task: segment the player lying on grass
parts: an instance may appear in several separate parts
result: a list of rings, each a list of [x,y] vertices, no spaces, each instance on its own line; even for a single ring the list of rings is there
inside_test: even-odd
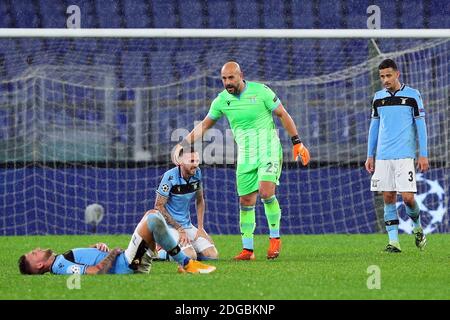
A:
[[[183,252],[188,256],[199,261],[204,260],[214,260],[218,258],[218,252],[211,238],[204,229],[204,217],[205,207],[202,183],[202,175],[199,165],[199,154],[190,150],[186,150],[181,157],[181,161],[179,165],[165,172],[162,178],[156,193],[155,207],[164,217],[169,227],[169,231],[173,237],[177,240]],[[190,214],[190,201],[195,197],[197,216],[198,228],[192,224]],[[170,257],[164,249],[159,249],[158,254],[160,260],[169,260]]]
[[[18,262],[21,274],[43,274],[47,272],[55,274],[103,274],[107,273],[116,274],[149,273],[156,242],[164,248],[179,265],[178,271],[189,273],[212,273],[216,268],[191,259],[185,255],[170,234],[166,223],[162,215],[156,210],[149,210],[138,224],[125,251],[118,248],[111,250],[104,244],[100,243],[88,248],[78,248],[70,250],[63,254],[56,255],[51,249],[35,249],[21,256]]]

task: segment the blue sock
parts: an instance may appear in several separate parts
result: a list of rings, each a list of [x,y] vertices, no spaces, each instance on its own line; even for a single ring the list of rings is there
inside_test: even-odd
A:
[[[249,250],[253,250],[254,248],[254,239],[252,238],[242,238],[243,249],[244,248]]]
[[[384,219],[386,226],[386,230],[388,233],[390,243],[391,242],[399,242],[398,233],[398,226],[399,222],[397,213],[396,206],[395,204],[385,204],[384,209]]]
[[[171,257],[181,265],[184,266],[188,264],[191,259],[183,253],[183,252],[178,246],[172,250],[168,252]]]
[[[158,259],[160,260],[164,260],[165,262],[168,258],[168,255],[166,251],[165,250],[162,250],[158,251]]]
[[[147,223],[148,229],[152,232],[153,236],[156,241],[163,249],[167,251],[172,258],[180,264],[184,266],[189,262],[190,258],[183,253],[175,240],[169,232],[167,224],[161,213],[157,213],[149,214],[147,217]]]
[[[414,209],[409,207],[410,206],[405,205],[407,215],[411,218],[413,225],[414,228],[420,228],[421,226],[420,215],[420,211],[418,203],[415,200],[414,203]]]
[[[162,249],[158,251],[158,259],[164,261],[173,261],[173,258],[164,250]]]

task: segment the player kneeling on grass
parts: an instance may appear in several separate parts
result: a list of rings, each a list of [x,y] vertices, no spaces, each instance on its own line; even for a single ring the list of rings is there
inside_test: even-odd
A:
[[[157,242],[168,252],[179,265],[178,271],[190,273],[211,273],[217,268],[199,262],[190,258],[185,255],[170,234],[166,223],[162,215],[156,210],[149,210],[140,221],[135,230],[129,243],[128,248],[124,251],[118,248],[111,250],[103,243],[99,243],[89,248],[78,248],[70,250],[63,254],[57,255],[50,249],[35,249],[19,258],[19,269],[22,274],[43,274],[47,272],[55,274],[103,274],[107,273],[114,274],[149,273],[153,254]]]
[[[156,193],[155,207],[165,218],[171,234],[178,242],[183,252],[188,256],[194,259],[201,260],[214,260],[218,258],[218,252],[212,240],[203,227],[205,207],[202,184],[202,175],[199,166],[199,153],[188,150],[182,154],[179,165],[165,172],[162,178]],[[198,228],[192,225],[190,215],[190,202],[195,195],[196,204]],[[170,256],[167,255],[167,251],[163,248],[158,251],[159,260],[169,260]]]

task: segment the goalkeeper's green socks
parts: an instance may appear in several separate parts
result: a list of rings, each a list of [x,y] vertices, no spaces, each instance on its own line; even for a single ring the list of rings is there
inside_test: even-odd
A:
[[[240,229],[242,237],[243,248],[251,250],[255,249],[254,248],[254,232],[256,224],[255,221],[255,206],[244,206],[240,205]]]
[[[414,229],[418,229],[421,228],[420,213],[420,211],[418,203],[415,200],[414,202],[414,208],[410,208],[409,206],[405,205],[407,214],[412,220]]]
[[[260,200],[263,202],[266,216],[270,232],[270,238],[279,238],[280,236],[280,227],[281,211],[278,200],[277,199],[275,195],[272,196],[272,197],[265,199]]]

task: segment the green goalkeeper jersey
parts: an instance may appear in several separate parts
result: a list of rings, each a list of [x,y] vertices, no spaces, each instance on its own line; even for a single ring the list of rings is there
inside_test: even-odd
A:
[[[269,157],[279,157],[281,146],[273,118],[272,111],[280,105],[281,101],[269,87],[260,83],[245,81],[245,89],[238,95],[229,94],[226,89],[219,93],[212,103],[208,115],[213,120],[219,120],[224,114],[229,122],[236,143],[238,147],[238,164],[259,159]]]

